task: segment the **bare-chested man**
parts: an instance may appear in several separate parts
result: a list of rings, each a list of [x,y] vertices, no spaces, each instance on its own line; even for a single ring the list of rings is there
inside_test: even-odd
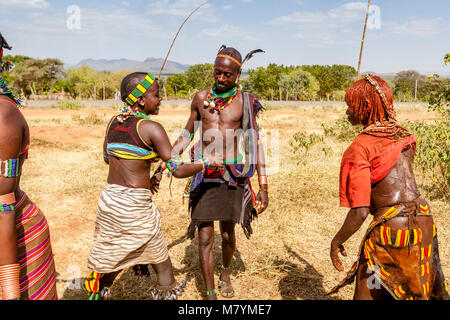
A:
[[[368,229],[361,245],[358,260],[352,267],[346,278],[328,294],[335,293],[342,287],[356,280],[354,299],[361,300],[372,300],[392,297],[401,300],[449,299],[446,285],[439,258],[437,233],[430,206],[420,195],[414,178],[413,163],[416,146],[416,139],[414,135],[396,123],[396,115],[393,104],[393,94],[388,84],[377,76],[368,75],[355,83],[348,90],[345,97],[348,107],[347,113],[349,121],[352,125],[362,124],[364,129],[345,152],[342,159],[340,177],[340,205],[350,209],[343,225],[332,240],[330,252],[332,262],[335,268],[342,272],[344,268],[337,254],[347,255],[343,243],[359,229],[369,214],[373,214],[373,220]]]
[[[198,92],[194,98],[191,107],[191,113],[184,130],[184,135],[175,142],[174,149],[182,151],[188,146],[197,123],[201,132],[201,145],[196,145],[193,150],[193,158],[201,158],[204,152],[223,159],[224,166],[211,166],[193,177],[190,188],[190,205],[192,221],[188,231],[190,239],[195,236],[195,229],[198,227],[200,264],[205,282],[207,299],[217,299],[214,280],[214,259],[213,255],[214,235],[214,221],[219,221],[220,231],[222,239],[222,263],[218,286],[223,297],[230,298],[235,295],[230,279],[232,259],[236,248],[235,223],[241,224],[247,237],[252,233],[251,221],[268,207],[268,185],[265,171],[264,152],[258,134],[256,115],[262,108],[258,101],[252,96],[240,91],[237,84],[243,64],[258,50],[252,52],[243,60],[237,49],[222,47],[216,58],[213,73],[215,82],[212,87]],[[259,178],[260,190],[255,198],[248,179],[257,171]],[[239,143],[244,135],[246,143]]]

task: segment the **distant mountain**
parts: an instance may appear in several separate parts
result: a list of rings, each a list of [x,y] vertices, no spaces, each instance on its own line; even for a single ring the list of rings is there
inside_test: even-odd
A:
[[[141,71],[150,72],[153,74],[159,73],[161,67],[164,60],[160,58],[148,58],[143,61],[130,60],[126,59],[114,59],[110,60],[102,59],[85,59],[81,61],[72,67],[77,68],[85,64],[89,67],[96,70],[101,71],[116,71],[121,69],[125,69],[133,71]],[[176,74],[185,72],[190,66],[182,64],[172,61],[168,60],[164,68],[163,74]]]

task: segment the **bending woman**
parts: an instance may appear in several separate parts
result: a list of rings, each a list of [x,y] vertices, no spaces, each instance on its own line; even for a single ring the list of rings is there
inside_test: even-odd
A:
[[[125,268],[133,267],[136,273],[149,274],[146,265],[151,264],[157,276],[157,287],[151,291],[153,299],[173,300],[182,294],[184,282],[176,283],[166,243],[161,230],[161,217],[152,199],[152,193],[157,190],[150,181],[150,164],[163,160],[173,176],[180,178],[188,177],[204,169],[208,164],[206,159],[199,163],[183,164],[179,156],[172,156],[172,147],[166,132],[160,123],[150,120],[149,115],[155,115],[159,113],[161,99],[159,95],[159,83],[151,74],[141,73],[132,73],[124,78],[121,85],[121,96],[125,104],[119,115],[112,118],[107,127],[104,145],[104,161],[109,164],[108,184],[102,192],[98,204],[98,210],[95,228],[95,239],[88,261],[88,266],[92,271],[84,285],[91,295],[90,299],[105,299],[110,295],[109,289],[117,275]]]
[[[22,103],[21,99],[15,96],[0,76],[0,300],[56,300],[57,296],[55,276],[55,269],[48,225],[45,216],[20,188],[20,179],[23,165],[28,153],[30,134],[27,122],[18,108]],[[13,66],[9,61],[2,61],[3,48],[11,49],[0,34],[0,74],[11,70]]]

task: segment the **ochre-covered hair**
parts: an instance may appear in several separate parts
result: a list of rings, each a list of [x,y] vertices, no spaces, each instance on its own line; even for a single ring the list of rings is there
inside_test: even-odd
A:
[[[394,96],[392,90],[386,81],[379,77],[374,75],[366,75],[365,78],[359,80],[352,84],[345,94],[345,100],[348,106],[354,109],[355,115],[362,125],[367,126],[371,124],[384,122],[390,120],[396,121],[396,115],[393,104],[393,100]]]

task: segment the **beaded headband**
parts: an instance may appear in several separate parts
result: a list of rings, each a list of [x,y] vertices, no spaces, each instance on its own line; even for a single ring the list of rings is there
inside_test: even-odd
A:
[[[393,104],[389,104],[388,102],[385,94],[379,86],[377,82],[368,74],[366,74],[365,78],[375,89],[380,96],[383,103],[385,107],[385,109],[391,119],[396,120],[396,113]]]
[[[152,74],[148,73],[145,77],[129,95],[125,98],[125,102],[129,105],[132,106],[137,102],[138,98],[144,94],[151,87],[155,80],[155,78]]]
[[[220,54],[216,56],[219,58],[226,58],[231,60],[237,64],[238,64],[239,67],[243,66],[242,65],[242,63],[241,63],[236,59],[228,55],[226,55]]]

